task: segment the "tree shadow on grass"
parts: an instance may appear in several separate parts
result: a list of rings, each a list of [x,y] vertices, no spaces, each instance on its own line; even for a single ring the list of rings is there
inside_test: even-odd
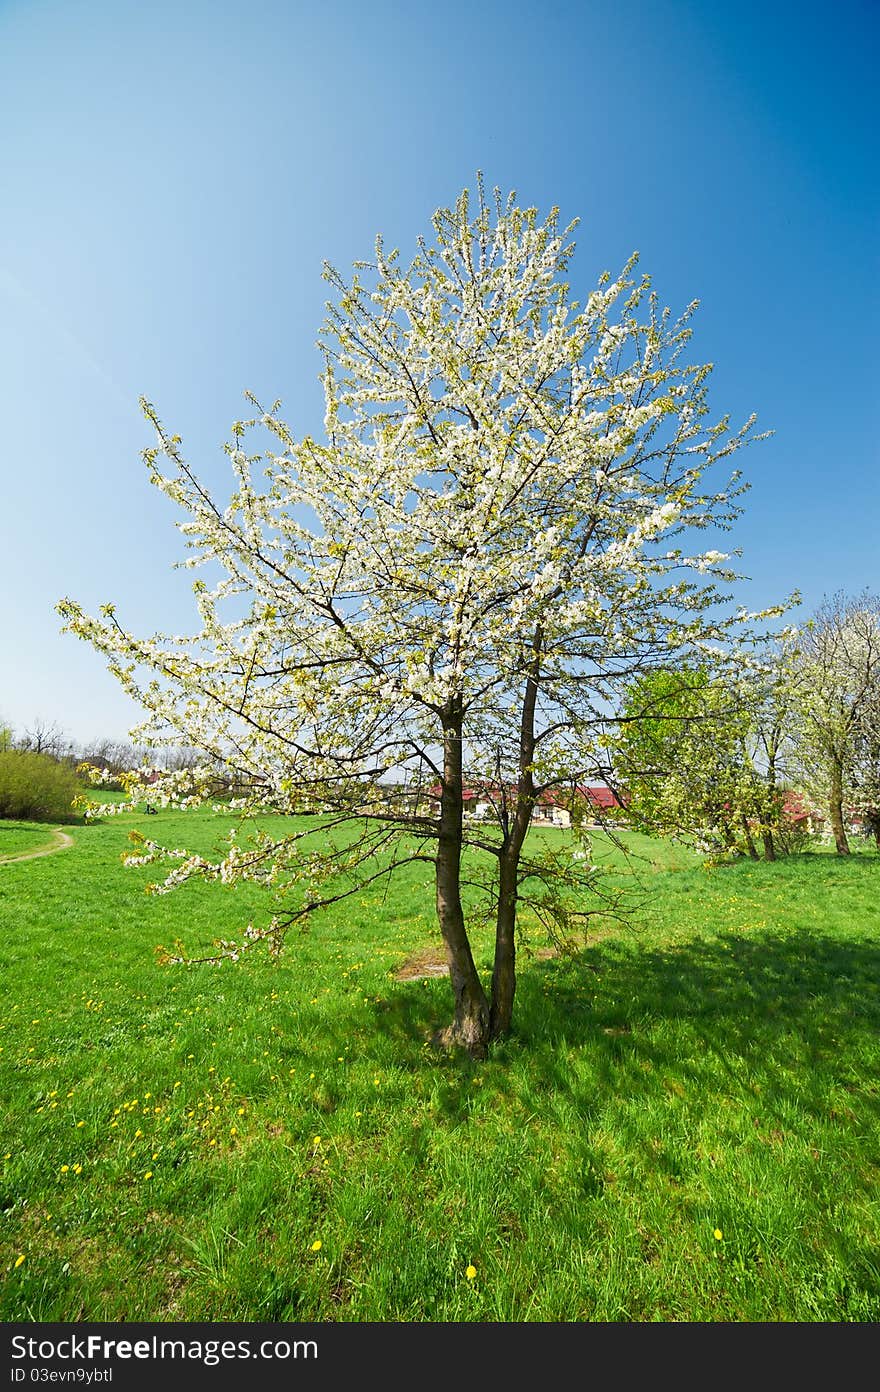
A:
[[[761,1094],[765,1111],[784,1110],[793,1105],[818,1117],[852,1114],[845,1096],[854,1095],[876,1116],[880,1111],[876,1072],[880,1017],[880,945],[806,933],[723,934],[659,950],[610,939],[573,957],[531,962],[519,975],[513,1036],[494,1048],[487,1068],[461,1054],[444,1062],[465,1080],[483,1071],[485,1085],[500,1090],[530,1090],[545,1111],[555,1097],[572,1100],[573,1089],[581,1093],[649,1087],[687,1093],[750,1090]],[[423,1045],[449,1006],[448,983],[398,984],[375,1014],[375,1031],[395,1040],[403,1066],[430,1068]],[[573,1049],[588,1066],[575,1075],[570,1063]],[[452,1112],[465,1104],[448,1088],[448,1106]]]
[[[787,1310],[791,1283],[802,1285],[798,1317],[876,1319],[880,1296],[880,1262],[867,1218],[880,1178],[880,945],[812,932],[724,934],[659,950],[614,938],[566,959],[532,962],[522,972],[517,996],[516,1031],[481,1063],[462,1055],[444,1059],[426,1056],[424,1042],[448,997],[410,984],[397,989],[374,1022],[410,1068],[434,1071],[438,1121],[480,1150],[504,1133],[526,1135],[533,1117],[539,1119],[532,1163],[549,1148],[556,1160],[539,1182],[555,1224],[576,1245],[584,1240],[585,1204],[601,1228],[604,1214],[618,1211],[613,1195],[634,1215],[663,1192],[656,1232],[639,1227],[640,1241],[662,1245],[668,1215],[694,1233],[705,1226],[707,1201],[722,1227],[738,1229],[736,1250],[745,1280],[773,1279],[774,1299],[753,1294],[747,1318],[764,1318],[776,1298]],[[516,1164],[499,1191],[499,1204],[515,1211]],[[844,1216],[857,1207],[867,1227]]]

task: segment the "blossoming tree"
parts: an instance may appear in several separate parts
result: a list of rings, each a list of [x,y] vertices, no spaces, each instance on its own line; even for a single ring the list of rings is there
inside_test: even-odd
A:
[[[697,652],[707,662],[744,644],[752,617],[732,608],[719,587],[734,578],[717,550],[686,552],[675,542],[684,530],[728,527],[741,508],[738,471],[707,488],[706,474],[752,438],[752,421],[731,432],[727,418],[708,423],[708,366],[687,362],[692,305],[675,321],[630,261],[615,281],[606,273],[582,304],[572,301],[565,278],[573,248],[568,227],[479,187],[475,207],[465,192],[452,209],[439,210],[409,267],[377,241],[373,263],[358,263],[350,280],[325,267],[333,296],[322,338],[326,411],[323,435],[295,435],[274,406],[234,425],[226,447],[235,481],[227,503],[213,497],[146,401],[157,442],[144,453],[151,481],[182,509],[190,566],[211,563],[220,580],[193,584],[200,628],[191,638],[138,638],[126,630],[110,604],[93,618],[68,598],[58,606],[68,629],[94,645],[148,716],[135,733],[141,743],[195,745],[209,756],[203,767],[164,775],[148,785],[151,803],[211,798],[217,768],[235,782],[241,807],[317,813],[278,838],[259,833],[214,861],[147,843],[136,861],[173,859],[163,890],[194,876],[265,881],[277,894],[272,918],[212,954],[234,956],[265,940],[276,951],[290,926],[415,858],[433,866],[437,920],[449,963],[455,1013],[445,1037],[478,1053],[510,1027],[514,997],[517,905],[527,897],[547,923],[567,925],[589,911],[597,877],[587,849],[545,854],[526,840],[537,799],[552,789],[576,790],[604,769],[609,714],[622,684],[639,671]],[[494,968],[490,985],[476,971],[462,894],[463,874],[480,885],[478,909],[494,922]],[[465,811],[467,786],[480,786],[494,813],[476,823]]]
[[[815,801],[828,808],[837,854],[851,854],[846,828],[846,812],[859,817],[874,834],[880,847],[880,626],[880,597],[866,591],[854,598],[839,592],[824,601],[793,644],[790,659],[796,683],[799,720],[798,755],[802,780]]]

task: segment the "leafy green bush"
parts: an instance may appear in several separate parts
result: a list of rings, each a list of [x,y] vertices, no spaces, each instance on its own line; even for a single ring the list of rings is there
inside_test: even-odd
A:
[[[45,754],[21,751],[0,751],[0,818],[40,821],[71,821],[76,817],[71,804],[79,789],[74,770]]]

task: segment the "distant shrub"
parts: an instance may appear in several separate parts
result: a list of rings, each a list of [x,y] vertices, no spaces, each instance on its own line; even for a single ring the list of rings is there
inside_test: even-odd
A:
[[[71,804],[78,791],[77,779],[74,770],[46,754],[23,751],[0,751],[0,819],[17,819],[37,821],[70,821],[76,818]]]

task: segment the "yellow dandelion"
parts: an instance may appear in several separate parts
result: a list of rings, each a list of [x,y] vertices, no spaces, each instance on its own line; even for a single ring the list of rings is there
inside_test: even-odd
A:
[[[151,1179],[153,1176],[153,1170],[149,1170],[144,1173],[144,1179],[147,1180]]]
[[[81,1164],[78,1163],[73,1166],[73,1172],[77,1175],[81,1173],[83,1168]]]
[[[138,1128],[135,1133],[135,1140],[143,1135],[143,1131],[139,1128]]]
[[[20,1254],[17,1258],[14,1264],[14,1269],[18,1269],[22,1265],[25,1260],[25,1254]]]
[[[713,1235],[716,1240],[721,1241],[723,1238],[723,1232],[719,1228],[715,1228]]]
[[[68,1172],[69,1168],[69,1165],[65,1164],[60,1167],[60,1171],[62,1174]]]
[[[320,1239],[316,1239],[311,1245],[310,1251],[315,1252],[319,1251],[322,1247],[322,1242]]]
[[[466,1269],[465,1274],[468,1280],[471,1281],[475,1279],[477,1274],[476,1268],[471,1264],[469,1264]]]
[[[313,1138],[313,1145],[321,1145],[321,1136],[316,1134]]]

